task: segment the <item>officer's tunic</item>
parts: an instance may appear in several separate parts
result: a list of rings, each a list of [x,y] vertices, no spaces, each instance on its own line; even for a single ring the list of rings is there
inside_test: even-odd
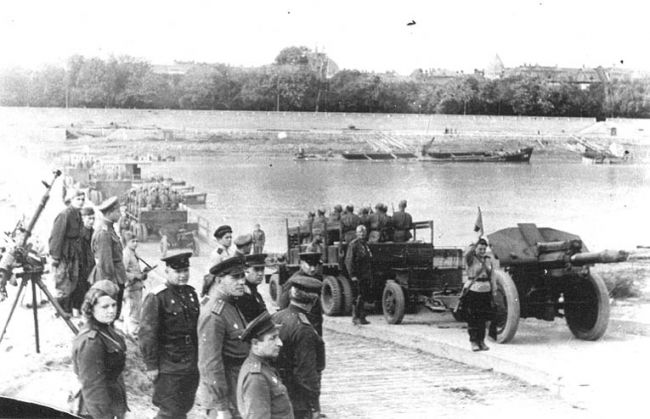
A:
[[[102,217],[100,226],[94,233],[91,241],[91,245],[96,263],[89,279],[90,284],[103,280],[108,280],[116,284],[122,285],[126,283],[126,274],[123,262],[123,248],[120,239],[114,229],[112,222]]]
[[[147,370],[159,369],[159,376],[154,385],[153,403],[160,408],[159,417],[183,417],[193,407],[198,382],[197,353],[197,322],[199,315],[199,302],[193,287],[186,285],[177,286],[161,284],[153,289],[146,297],[143,303],[139,334],[139,345]]]
[[[79,241],[80,245],[79,262],[79,279],[76,287],[71,294],[72,306],[73,308],[80,309],[85,295],[90,286],[88,279],[95,265],[95,261],[91,245],[91,241],[93,233],[93,228],[82,227]]]
[[[294,305],[288,307],[272,315],[274,322],[282,325],[279,336],[283,343],[276,365],[282,379],[283,384],[287,387],[296,418],[300,418],[313,411],[320,410],[319,402],[320,390],[320,376],[325,367],[325,354],[324,343],[308,319],[304,310]]]
[[[277,372],[265,359],[251,353],[245,361],[241,368],[237,385],[237,405],[243,419],[269,418],[274,419],[294,419],[292,406],[288,394],[287,388],[283,385]]]
[[[72,354],[73,368],[81,385],[82,400],[80,413],[90,415],[95,419],[122,417],[127,410],[126,391],[122,373],[125,367],[126,355],[126,345],[124,339],[113,327],[90,320],[87,324],[74,339]]]
[[[321,281],[323,280],[318,277],[309,275],[299,270],[298,270],[282,285],[281,292],[278,302],[279,309],[284,309],[290,306],[290,296],[289,298],[290,290],[294,278],[298,276],[309,276]],[[313,305],[311,310],[307,313],[307,317],[319,335],[322,336],[322,332],[323,316],[322,307],[319,300],[316,304]]]
[[[212,252],[210,255],[210,267],[214,266],[222,261],[234,256],[235,254],[234,245],[227,248],[220,243],[218,243],[216,248]]]
[[[80,246],[79,241],[83,225],[81,217],[80,210],[69,205],[55,218],[49,242],[49,251],[52,258],[58,261],[59,265],[54,270],[54,274],[56,287],[61,297],[68,297],[75,288],[77,284],[79,275],[79,262]]]
[[[198,392],[198,403],[205,410],[228,410],[237,413],[236,385],[240,368],[249,353],[250,345],[239,339],[246,326],[243,316],[239,310],[232,302],[232,298],[223,294],[218,288],[213,297],[204,297],[201,303],[201,311],[198,324],[200,382]]]
[[[351,242],[348,247],[345,259],[345,265],[350,279],[356,277],[358,282],[352,281],[353,290],[355,295],[355,308],[354,317],[363,316],[365,298],[369,296],[372,276],[372,254],[368,245],[364,240],[357,238]]]

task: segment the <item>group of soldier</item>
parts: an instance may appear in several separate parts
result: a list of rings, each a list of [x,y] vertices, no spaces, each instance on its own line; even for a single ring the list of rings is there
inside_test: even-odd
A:
[[[322,283],[302,268],[291,277],[286,292],[287,305],[271,316],[256,287],[263,281],[266,253],[251,254],[249,235],[235,242],[242,243],[232,254],[221,257],[231,247],[221,244],[215,253],[220,259],[210,269],[199,298],[192,287],[188,286],[190,253],[183,253],[165,258],[167,280],[146,296],[143,306],[138,340],[149,375],[154,381],[153,403],[159,408],[158,418],[184,418],[196,402],[207,418],[320,418],[320,378],[325,365],[324,345],[321,335],[322,330],[310,319],[312,308],[320,305],[319,296]],[[232,236],[232,229],[228,226],[220,226],[215,232],[215,237]],[[312,260],[314,255],[304,254],[301,258]]]
[[[339,226],[342,240],[349,243],[354,239],[357,226],[363,225],[368,233],[368,242],[384,242],[388,241],[403,242],[410,240],[411,236],[410,230],[414,224],[411,215],[406,211],[407,201],[403,200],[398,203],[398,209],[393,211],[393,215],[388,215],[388,207],[382,203],[377,203],[373,211],[369,206],[361,207],[356,214],[353,204],[347,204],[344,209],[342,205],[336,205],[327,217],[325,209],[318,209],[315,213],[310,211],[307,215],[307,219],[302,222],[303,226],[320,231],[330,230],[334,227]]]
[[[152,182],[132,187],[130,191],[124,196],[123,200],[129,213],[134,215],[138,213],[140,208],[145,208],[148,210],[162,209],[163,210],[177,210],[183,199],[182,194],[175,189],[162,182]]]

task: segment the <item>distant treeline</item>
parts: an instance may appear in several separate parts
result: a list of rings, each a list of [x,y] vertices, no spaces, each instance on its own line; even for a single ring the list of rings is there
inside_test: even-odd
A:
[[[0,105],[6,106],[175,109],[297,111],[471,114],[504,115],[649,118],[650,114],[650,80],[596,82],[583,89],[579,84],[564,82],[548,82],[536,77],[521,76],[489,80],[478,74],[441,77],[435,72],[417,70],[407,77],[389,73],[371,73],[354,70],[335,71],[337,65],[323,53],[314,52],[305,47],[290,47],[282,50],[273,64],[257,67],[235,67],[224,64],[191,64],[180,74],[158,74],[149,63],[129,56],[113,57],[106,60],[72,55],[65,68],[50,66],[36,72],[15,68],[0,72]]]

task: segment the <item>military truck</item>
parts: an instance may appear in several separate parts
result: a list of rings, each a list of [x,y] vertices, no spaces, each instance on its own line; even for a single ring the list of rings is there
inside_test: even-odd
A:
[[[403,242],[368,243],[373,256],[371,291],[367,302],[377,309],[382,311],[387,322],[391,324],[400,324],[406,312],[416,312],[423,304],[431,308],[452,309],[462,288],[462,250],[455,248],[441,248],[433,246],[433,221],[414,222],[411,232],[413,241]],[[339,240],[342,236],[339,222],[329,223],[325,222],[322,229],[325,246],[323,252],[323,285],[321,299],[324,314],[333,316],[350,314],[353,299],[351,282],[345,266],[345,254],[348,244]],[[281,285],[299,268],[299,253],[305,250],[308,244],[313,238],[313,223],[290,228],[287,221],[287,254],[286,261],[278,265],[278,273],[271,276],[269,285],[271,297],[277,299]]]

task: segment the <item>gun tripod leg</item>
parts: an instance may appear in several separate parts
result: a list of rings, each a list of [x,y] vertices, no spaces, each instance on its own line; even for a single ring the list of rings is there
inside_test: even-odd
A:
[[[71,330],[75,335],[79,333],[79,331],[75,325],[68,316],[63,310],[57,301],[52,295],[43,282],[39,274],[39,276],[31,280],[36,284],[45,294],[48,299],[52,304],[59,315],[66,323]]]
[[[0,336],[0,343],[2,342],[10,321],[12,317],[16,307],[20,299],[20,296],[27,283],[28,279],[23,278],[21,282],[16,295],[14,301],[10,310],[1,335]]]

